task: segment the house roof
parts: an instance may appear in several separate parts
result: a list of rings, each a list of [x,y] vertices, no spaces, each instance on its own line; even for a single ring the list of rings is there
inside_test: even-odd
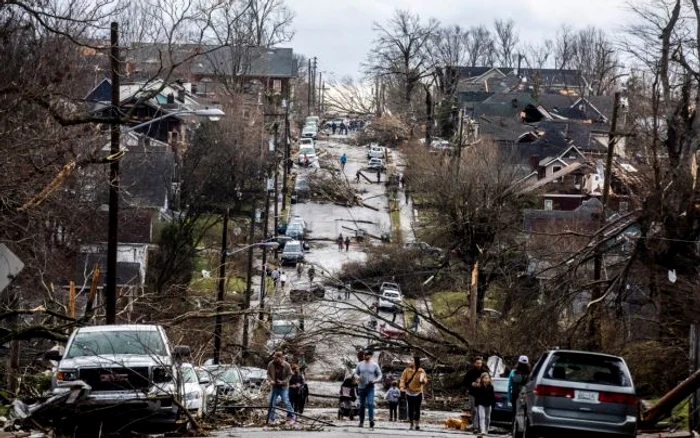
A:
[[[533,192],[562,177],[572,173],[582,167],[586,165],[586,163],[580,162],[576,162],[564,167],[558,171],[547,177],[538,180],[526,185],[517,193],[522,194]]]
[[[204,75],[237,75],[250,77],[292,78],[296,73],[297,66],[293,54],[293,48],[264,48],[260,47],[247,49],[242,55],[237,47],[228,47],[224,46],[202,55],[196,59],[191,68],[192,73]],[[239,71],[239,63],[247,67]]]
[[[589,152],[603,152],[607,150],[606,146],[604,145],[595,137],[592,134],[596,127],[596,125],[589,123],[584,123],[573,121],[544,121],[540,123],[539,127],[546,131],[556,131],[561,133],[565,138],[573,143],[579,150]]]
[[[479,124],[479,129],[480,135],[487,135],[494,140],[499,141],[515,142],[523,133],[532,130],[532,126],[524,124],[518,119],[512,117],[492,116],[482,115],[476,119]]]
[[[105,252],[98,253],[79,253],[76,259],[76,268],[74,280],[77,287],[80,287],[91,284],[93,271],[96,264],[100,264],[100,274],[97,286],[101,286],[105,283],[106,275],[107,257]],[[117,262],[117,286],[135,286],[140,284],[140,267],[139,263]]]
[[[522,160],[529,162],[530,157],[537,156],[541,160],[550,157],[553,159],[561,155],[564,151],[568,149],[570,145],[561,132],[554,130],[548,130],[536,140],[534,142],[522,143],[518,143],[518,149]]]
[[[141,150],[128,150],[120,163],[121,177],[121,193],[123,201],[126,205],[137,207],[149,207],[162,208],[166,206],[170,196],[175,168],[175,157],[172,151],[166,151],[153,148],[145,148]]]

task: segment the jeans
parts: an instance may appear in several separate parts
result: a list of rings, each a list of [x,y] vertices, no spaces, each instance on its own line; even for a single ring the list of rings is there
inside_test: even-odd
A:
[[[408,418],[411,423],[416,422],[417,424],[420,420],[420,412],[423,395],[422,393],[417,395],[407,395],[408,409]]]
[[[479,414],[475,399],[475,397],[471,395],[469,395],[470,408],[471,412],[471,416],[473,428],[475,430],[477,430],[479,426]]]
[[[282,398],[283,405],[287,412],[287,418],[290,419],[294,418],[294,412],[289,399],[289,391],[288,387],[283,387],[273,386],[271,389],[270,401],[268,411],[268,422],[274,422],[275,418],[277,401],[278,397]]]
[[[371,384],[366,387],[358,390],[358,393],[360,401],[359,414],[360,423],[364,423],[365,413],[365,407],[367,407],[368,415],[370,421],[374,422],[374,385]]]
[[[389,402],[390,421],[397,421],[398,419],[398,402]]]
[[[492,407],[490,406],[478,406],[478,421],[479,429],[481,433],[487,433],[490,426],[490,419]]]

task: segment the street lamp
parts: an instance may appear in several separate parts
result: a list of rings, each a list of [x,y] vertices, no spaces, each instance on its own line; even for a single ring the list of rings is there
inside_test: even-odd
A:
[[[106,324],[116,324],[117,281],[118,221],[120,180],[119,158],[110,160],[110,178],[108,224],[107,270],[106,275],[105,294]],[[183,110],[171,112],[134,126],[124,129],[125,134],[169,117],[188,114],[217,120],[225,114],[222,110],[205,108],[196,110]],[[110,156],[114,157],[121,151],[120,138],[121,127],[113,125],[111,133],[111,139]],[[116,89],[117,97],[113,96],[113,112],[119,104],[118,91],[118,83],[113,85]]]
[[[227,240],[226,236],[226,232],[228,225],[228,209],[224,216],[222,239],[222,249],[219,269],[218,288],[217,292],[216,309],[214,333],[214,351],[213,364],[219,364],[220,358],[222,327],[223,324],[221,310],[224,299],[225,291],[225,270],[226,258],[241,252],[255,247],[272,248],[276,248],[279,246],[278,242],[274,242],[266,241],[253,243],[237,249],[233,251],[226,251]],[[244,339],[247,338],[248,331],[247,327],[248,323],[247,315],[244,319],[244,328],[243,333]]]

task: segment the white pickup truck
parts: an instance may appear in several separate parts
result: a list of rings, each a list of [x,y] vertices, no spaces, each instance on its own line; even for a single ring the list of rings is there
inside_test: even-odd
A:
[[[165,331],[159,325],[110,325],[104,326],[81,327],[75,330],[70,337],[63,354],[55,350],[46,353],[46,359],[59,362],[52,376],[52,395],[73,393],[66,405],[71,411],[80,413],[89,412],[92,417],[97,413],[106,417],[121,415],[129,412],[138,418],[148,418],[148,423],[174,424],[179,414],[178,406],[174,401],[177,396],[176,357],[189,355],[189,348],[182,346],[171,349]]]

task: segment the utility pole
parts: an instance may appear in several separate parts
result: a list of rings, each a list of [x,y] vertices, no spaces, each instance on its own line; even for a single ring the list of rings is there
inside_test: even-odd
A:
[[[288,162],[290,158],[290,151],[289,138],[290,134],[289,125],[289,109],[290,105],[289,98],[289,93],[287,97],[285,109],[285,126],[283,140],[284,153],[282,191],[282,203],[283,209],[286,208],[287,201],[288,185]],[[275,230],[276,233],[276,227]]]
[[[308,61],[308,82],[307,103],[307,116],[311,115],[311,99],[313,89],[312,82],[312,61],[310,58]]]
[[[252,245],[248,251],[247,271],[246,290],[244,300],[244,307],[245,311],[243,321],[243,336],[242,343],[244,354],[247,352],[249,343],[249,317],[248,312],[250,308],[252,282],[253,256],[254,248]],[[255,217],[256,213],[255,208],[255,201],[252,204],[252,211],[250,217],[250,226],[248,243],[252,244],[255,237]]]
[[[323,90],[322,73],[323,72],[319,72],[319,79],[318,81],[319,87],[317,95],[318,95],[318,101],[316,107],[317,109],[316,114],[320,114],[321,112],[322,103],[321,96]]]
[[[275,129],[274,144],[274,219],[273,223],[274,223],[273,235],[277,233],[278,224],[279,220],[278,202],[279,196],[278,184],[279,174],[279,150],[278,146],[279,140],[278,136],[279,128],[279,123],[275,121],[274,131]],[[286,166],[286,161],[283,165]],[[267,227],[267,221],[266,223],[266,229]]]
[[[217,284],[217,290],[216,311],[214,333],[214,351],[213,360],[214,364],[220,364],[220,359],[222,328],[223,323],[221,314],[225,295],[226,274],[227,246],[227,236],[229,217],[229,210],[225,209],[223,217],[222,238],[221,243],[219,273]]]
[[[590,315],[588,321],[588,340],[591,349],[596,350],[601,347],[601,334],[599,328],[601,304],[598,301],[602,299],[603,295],[605,289],[601,282],[603,263],[603,250],[598,243],[595,253],[594,262],[594,285],[589,306]],[[600,227],[602,228],[606,222],[606,210],[608,206],[609,195],[612,175],[612,165],[614,154],[614,149],[617,142],[617,123],[621,97],[620,92],[616,92],[614,96],[614,104],[610,131],[608,139],[608,146],[605,167],[602,206],[602,210],[600,216]]]
[[[263,268],[261,274],[260,297],[260,302],[259,306],[260,310],[260,319],[262,320],[264,313],[264,307],[266,291],[266,277],[267,251],[264,246],[262,249],[262,264]],[[274,179],[275,207],[274,212],[275,210],[275,232],[276,234],[277,220],[277,177],[278,173],[277,156],[278,132],[279,128],[277,120],[274,125],[274,157],[275,175]],[[265,221],[263,227],[263,242],[267,242],[268,237],[269,215],[270,194],[271,190],[266,181]]]
[[[106,324],[116,324],[117,284],[118,217],[119,209],[119,200],[120,178],[119,159],[112,159],[110,163],[109,192],[107,266],[105,290]],[[120,54],[118,28],[118,22],[111,22],[111,48],[110,52],[111,80],[111,86],[112,90],[111,101],[110,153],[113,157],[120,152],[120,131],[121,127],[119,122],[120,116]]]
[[[459,133],[458,138],[459,139],[456,166],[456,176],[459,176],[460,169],[461,157],[463,145],[463,120],[464,118],[463,109],[460,108],[458,112]],[[429,147],[431,145],[426,145]]]
[[[313,57],[313,62],[312,89],[312,108],[316,109],[316,84],[317,62],[317,57]]]

